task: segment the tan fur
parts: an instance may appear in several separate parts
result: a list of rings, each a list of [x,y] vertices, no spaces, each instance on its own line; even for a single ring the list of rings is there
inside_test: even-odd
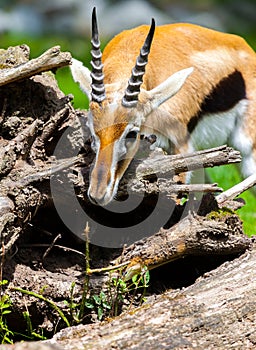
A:
[[[93,115],[93,122],[94,130],[104,145],[110,143],[109,139],[115,140],[121,135],[127,125],[129,120],[129,116],[126,112],[125,108],[121,106],[115,111],[112,110],[107,101],[104,101],[102,105],[98,105],[97,103],[93,102],[90,103],[90,109]],[[106,138],[106,140],[103,139]]]

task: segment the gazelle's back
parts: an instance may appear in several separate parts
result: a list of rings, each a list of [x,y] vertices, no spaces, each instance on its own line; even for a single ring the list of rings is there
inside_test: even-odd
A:
[[[171,24],[156,27],[146,71],[144,78],[145,84],[150,84],[149,88],[152,88],[153,80],[158,79],[157,84],[162,77],[162,81],[178,70],[196,64],[197,68],[202,69],[213,61],[215,64],[215,70],[227,70],[228,63],[226,59],[230,62],[230,71],[235,67],[242,70],[249,69],[248,65],[256,65],[256,57],[254,52],[244,39],[236,35],[224,33],[213,30],[192,24],[181,23],[179,24]],[[120,80],[120,75],[127,75],[128,78],[137,56],[148,32],[150,26],[144,25],[129,30],[123,31],[112,39],[107,45],[104,50],[102,59],[104,64],[105,83],[112,82],[113,76]],[[254,62],[251,60],[254,55]],[[244,64],[247,64],[245,68]]]

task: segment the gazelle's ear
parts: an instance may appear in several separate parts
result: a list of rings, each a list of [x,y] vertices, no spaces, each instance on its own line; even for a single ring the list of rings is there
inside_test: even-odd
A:
[[[72,59],[72,64],[70,67],[70,68],[74,81],[78,83],[82,91],[88,96],[89,100],[91,100],[91,81],[92,83],[91,77],[91,73],[89,69],[83,65],[80,61],[73,58]]]
[[[150,102],[152,110],[157,108],[158,107],[167,100],[169,99],[177,93],[181,88],[190,74],[191,74],[195,68],[191,67],[179,71],[175,73],[172,75],[159,85],[153,89],[147,92]]]

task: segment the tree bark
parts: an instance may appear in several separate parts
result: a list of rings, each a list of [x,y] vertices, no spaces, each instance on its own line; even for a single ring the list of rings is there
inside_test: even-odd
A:
[[[224,264],[201,277],[191,286],[178,290],[170,290],[161,295],[148,298],[147,302],[140,307],[124,313],[117,318],[101,323],[79,326],[65,329],[57,334],[50,340],[43,342],[15,344],[15,346],[0,346],[3,349],[21,350],[25,349],[34,350],[39,349],[46,350],[50,349],[77,350],[82,348],[91,349],[136,349],[140,350],[178,349],[254,349],[256,345],[256,318],[256,249],[255,244],[252,249],[233,261]]]
[[[77,117],[70,103],[70,97],[64,95],[58,88],[54,76],[49,73],[42,73],[51,69],[55,69],[71,63],[71,54],[60,52],[58,47],[52,48],[38,58],[29,61],[29,48],[24,45],[0,51],[1,68],[0,73],[0,95],[1,99],[0,106],[1,113],[0,120],[1,135],[0,146],[0,214],[1,254],[8,254],[24,229],[31,220],[38,208],[45,204],[47,192],[40,187],[34,186],[36,175],[38,183],[47,176],[43,176],[44,169],[49,167],[49,160],[47,147],[52,134],[57,132],[68,119],[71,126]],[[24,180],[30,177],[30,183]],[[39,73],[42,75],[34,75]]]

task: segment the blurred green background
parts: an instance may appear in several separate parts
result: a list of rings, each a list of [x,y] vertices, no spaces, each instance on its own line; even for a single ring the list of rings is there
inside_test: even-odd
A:
[[[0,9],[0,47],[4,48],[25,43],[31,48],[31,58],[36,57],[52,46],[59,45],[63,51],[70,51],[74,57],[84,62],[90,68],[90,19],[93,6],[97,6],[101,42],[103,47],[108,40],[120,31],[145,23],[149,23],[153,16],[158,24],[177,22],[188,22],[203,25],[214,29],[242,35],[256,51],[256,0],[250,0],[150,0],[43,0],[1,0]],[[74,108],[88,108],[88,102],[86,97],[73,82],[68,67],[57,71],[57,77],[61,90],[67,94],[72,93],[74,97]],[[235,166],[225,166],[209,170],[211,179],[225,189],[240,181],[239,173]],[[244,222],[245,231],[250,235],[255,233],[256,213],[256,204],[255,197],[248,191],[241,196],[246,200],[247,205],[238,211]]]

